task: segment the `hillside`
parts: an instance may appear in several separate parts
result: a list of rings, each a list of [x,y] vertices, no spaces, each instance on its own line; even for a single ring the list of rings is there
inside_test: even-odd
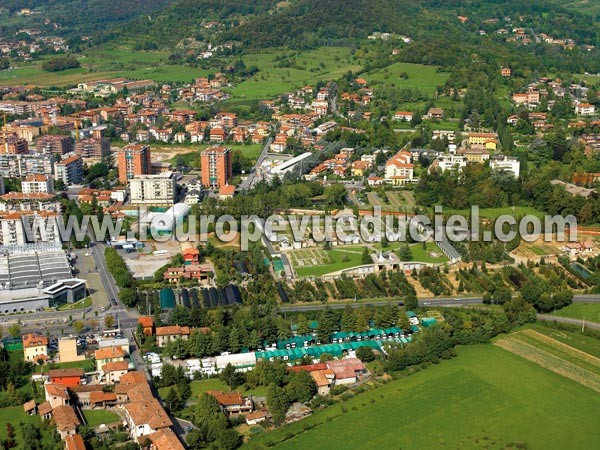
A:
[[[47,28],[53,32],[67,36],[87,36],[106,32],[106,30],[122,23],[127,22],[137,17],[141,14],[147,15],[164,8],[173,3],[175,0],[7,0],[0,3],[0,7],[5,8],[6,14],[0,21],[0,37],[14,34],[18,29],[30,27]],[[23,8],[28,8],[32,9],[32,14],[22,16],[15,14]]]

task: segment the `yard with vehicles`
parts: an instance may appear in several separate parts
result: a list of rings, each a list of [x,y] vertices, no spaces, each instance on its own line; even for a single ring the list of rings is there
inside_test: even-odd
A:
[[[600,430],[597,426],[600,396],[587,388],[495,346],[483,344],[457,348],[458,357],[430,367],[406,378],[396,379],[382,386],[336,404],[322,411],[315,411],[311,417],[269,433],[264,433],[252,438],[247,445],[248,449],[274,445],[282,449],[342,449],[363,448],[366,442],[370,448],[389,449],[418,449],[439,447],[471,449],[490,448],[594,448],[600,444]]]

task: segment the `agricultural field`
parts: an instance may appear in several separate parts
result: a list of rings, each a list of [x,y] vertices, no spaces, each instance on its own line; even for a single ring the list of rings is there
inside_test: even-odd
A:
[[[584,319],[587,321],[596,322],[600,323],[600,303],[574,303],[570,305],[559,310],[555,312],[555,315],[564,317],[568,317],[578,319]]]
[[[575,382],[544,369],[496,346],[484,344],[458,348],[458,357],[428,368],[407,378],[399,379],[313,414],[302,421],[253,438],[246,446],[251,449],[273,444],[284,450],[305,449],[351,450],[368,447],[384,450],[446,448],[483,449],[527,448],[531,450],[554,448],[586,449],[599,447],[600,443],[600,430],[597,426],[600,407],[600,396]]]
[[[419,64],[405,63],[399,62],[386,67],[368,72],[362,75],[374,88],[378,84],[392,85],[398,88],[407,88],[416,89],[429,96],[434,94],[436,86],[442,86],[450,74],[444,73],[440,73],[437,66],[430,66]],[[405,73],[408,77],[407,79],[400,78],[400,75]]]
[[[538,332],[556,340],[594,356],[600,358],[600,347],[598,344],[598,340],[578,332],[555,329],[549,326],[544,322],[540,322],[528,326]]]
[[[320,248],[310,248],[292,251],[288,255],[298,277],[309,276],[320,276],[329,273],[361,265],[362,263],[362,247],[351,247],[345,246],[330,250],[324,250]]]
[[[511,334],[496,341],[496,345],[542,367],[592,389],[600,394],[600,359],[594,356],[531,329],[525,329]]]
[[[308,85],[313,85],[320,80],[326,81],[336,79],[349,71],[355,72],[361,68],[360,63],[356,58],[350,55],[350,49],[337,47],[323,47],[315,50],[305,51],[272,51],[246,55],[242,58],[247,68],[255,66],[259,69],[258,73],[233,88],[230,92],[234,98],[269,98]]]

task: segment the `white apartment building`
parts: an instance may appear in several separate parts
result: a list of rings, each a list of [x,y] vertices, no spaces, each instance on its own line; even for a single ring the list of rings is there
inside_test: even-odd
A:
[[[174,203],[176,182],[172,172],[165,172],[165,173],[153,175],[137,175],[129,180],[130,194],[131,203],[135,205],[171,206]]]
[[[22,190],[23,194],[46,193],[54,193],[54,188],[53,181],[52,177],[40,174],[34,174],[27,177],[21,182]]]

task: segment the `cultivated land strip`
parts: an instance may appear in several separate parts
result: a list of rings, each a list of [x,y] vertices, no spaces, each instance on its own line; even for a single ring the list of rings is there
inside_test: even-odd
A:
[[[561,357],[539,348],[519,338],[518,332],[494,343],[500,347],[523,358],[535,363],[542,367],[555,373],[570,379],[599,393],[600,393],[600,375],[584,368],[577,364],[566,360]],[[585,353],[566,345],[556,341],[561,347],[565,346],[570,354]],[[588,356],[593,359],[584,358],[590,361],[599,359],[589,355]],[[590,364],[596,368],[597,361]],[[551,337],[547,339],[554,341]]]

